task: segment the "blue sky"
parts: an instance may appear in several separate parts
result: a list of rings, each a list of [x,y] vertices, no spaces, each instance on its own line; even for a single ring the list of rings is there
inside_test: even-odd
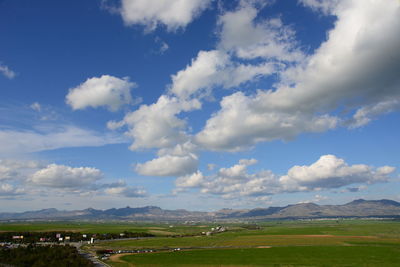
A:
[[[100,1],[1,0],[0,5],[0,171],[0,211],[20,211],[53,207],[61,209],[102,208],[154,205],[170,209],[209,210],[277,206],[303,202],[326,204],[342,204],[357,198],[374,199],[386,198],[400,200],[398,169],[399,165],[400,51],[400,1],[345,0],[239,0],[235,1],[213,0],[106,0]]]

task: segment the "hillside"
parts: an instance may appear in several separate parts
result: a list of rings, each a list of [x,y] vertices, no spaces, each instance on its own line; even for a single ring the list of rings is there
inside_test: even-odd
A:
[[[133,208],[129,207],[100,210],[89,208],[84,210],[62,211],[53,208],[19,213],[0,213],[0,220],[4,221],[11,220],[100,220],[165,221],[188,221],[192,220],[199,221],[228,220],[252,220],[275,219],[295,219],[318,218],[341,217],[400,217],[400,203],[392,200],[367,200],[359,199],[343,205],[319,205],[312,203],[303,203],[291,205],[284,207],[274,207],[236,210],[232,209],[224,209],[213,212],[208,212],[188,211],[183,209],[175,210],[164,210],[159,207],[151,206]]]

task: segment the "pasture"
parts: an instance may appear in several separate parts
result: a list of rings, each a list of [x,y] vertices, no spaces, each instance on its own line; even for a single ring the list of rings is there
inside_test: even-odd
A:
[[[99,243],[94,245],[91,249],[105,248],[117,250],[131,249],[159,249],[164,250],[156,253],[134,254],[114,257],[106,263],[115,266],[344,266],[364,266],[368,267],[383,266],[399,266],[400,258],[400,222],[390,221],[359,221],[310,221],[266,222],[261,224],[261,229],[249,230],[237,225],[233,230],[209,236],[171,237],[161,237],[139,240],[127,240]],[[172,248],[179,248],[182,250],[172,252]]]
[[[125,231],[151,233],[157,237],[134,240],[99,241],[91,245],[85,245],[83,249],[94,252],[100,250],[142,250],[151,249],[157,252],[152,253],[118,254],[114,255],[106,262],[112,266],[241,266],[329,266],[354,267],[358,266],[373,267],[400,266],[400,222],[387,220],[327,220],[325,221],[278,221],[258,222],[256,227],[248,227],[252,224],[240,223],[199,223],[191,225],[175,223],[105,222],[32,222],[4,223],[0,224],[0,232],[12,231],[17,232],[33,231],[37,232],[52,231],[67,231],[91,233],[117,233]],[[228,231],[207,236],[200,233],[209,231],[218,225],[223,225]],[[172,251],[179,247],[180,251]]]
[[[207,225],[194,225],[196,226],[176,224],[172,226],[168,224],[143,223],[139,222],[75,222],[24,222],[0,223],[0,232],[39,232],[60,231],[64,231],[88,233],[120,233],[125,231],[130,232],[143,232],[161,236],[182,235],[188,235],[201,233],[204,229],[208,229],[213,226]]]
[[[400,246],[394,246],[321,246],[286,246],[282,247],[260,248],[234,249],[212,249],[172,252],[166,252],[150,254],[130,255],[121,257],[120,261],[112,265],[117,267],[128,266],[227,266],[325,266],[367,267],[390,267],[397,266],[400,261]]]

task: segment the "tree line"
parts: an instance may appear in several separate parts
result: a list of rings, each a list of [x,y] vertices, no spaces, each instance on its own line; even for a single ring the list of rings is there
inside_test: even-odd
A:
[[[55,245],[51,246],[36,246],[31,244],[26,247],[21,247],[9,249],[10,248],[0,248],[0,265],[9,265],[19,267],[46,267],[50,266],[65,267],[91,267],[95,266],[92,262],[79,254],[76,248],[68,245],[64,246],[59,246]]]
[[[70,232],[61,231],[57,232],[0,232],[0,242],[25,243],[25,244],[34,243],[42,241],[45,242],[61,242],[68,241],[72,242],[87,241],[93,238],[97,240],[104,240],[113,239],[128,238],[149,237],[153,237],[154,235],[148,233],[142,232],[129,232],[125,231],[121,233],[104,233],[86,234],[78,232]],[[67,236],[69,239],[65,240]],[[62,240],[59,239],[62,238]]]

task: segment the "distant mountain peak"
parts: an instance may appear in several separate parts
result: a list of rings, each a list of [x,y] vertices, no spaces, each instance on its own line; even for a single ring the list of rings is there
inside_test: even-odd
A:
[[[363,199],[357,199],[355,200],[354,200],[346,204],[357,204],[364,203],[367,201]]]
[[[370,200],[358,199],[344,205],[366,204],[369,204],[367,203],[374,204],[390,205],[395,206],[400,206],[400,203],[393,200],[386,199],[376,200]]]
[[[343,205],[318,205],[314,203],[302,203],[280,207],[275,207],[248,209],[235,209],[225,208],[218,211],[210,212],[188,211],[184,209],[170,210],[165,210],[157,206],[149,206],[132,208],[128,206],[123,208],[114,208],[103,210],[98,210],[93,208],[89,208],[84,210],[62,211],[52,208],[33,211],[28,211],[20,213],[0,213],[0,220],[66,220],[119,220],[174,221],[206,221],[238,219],[243,220],[247,219],[252,220],[311,218],[370,217],[392,217],[400,218],[400,203],[395,201],[386,199],[378,200],[370,200],[358,199]]]

